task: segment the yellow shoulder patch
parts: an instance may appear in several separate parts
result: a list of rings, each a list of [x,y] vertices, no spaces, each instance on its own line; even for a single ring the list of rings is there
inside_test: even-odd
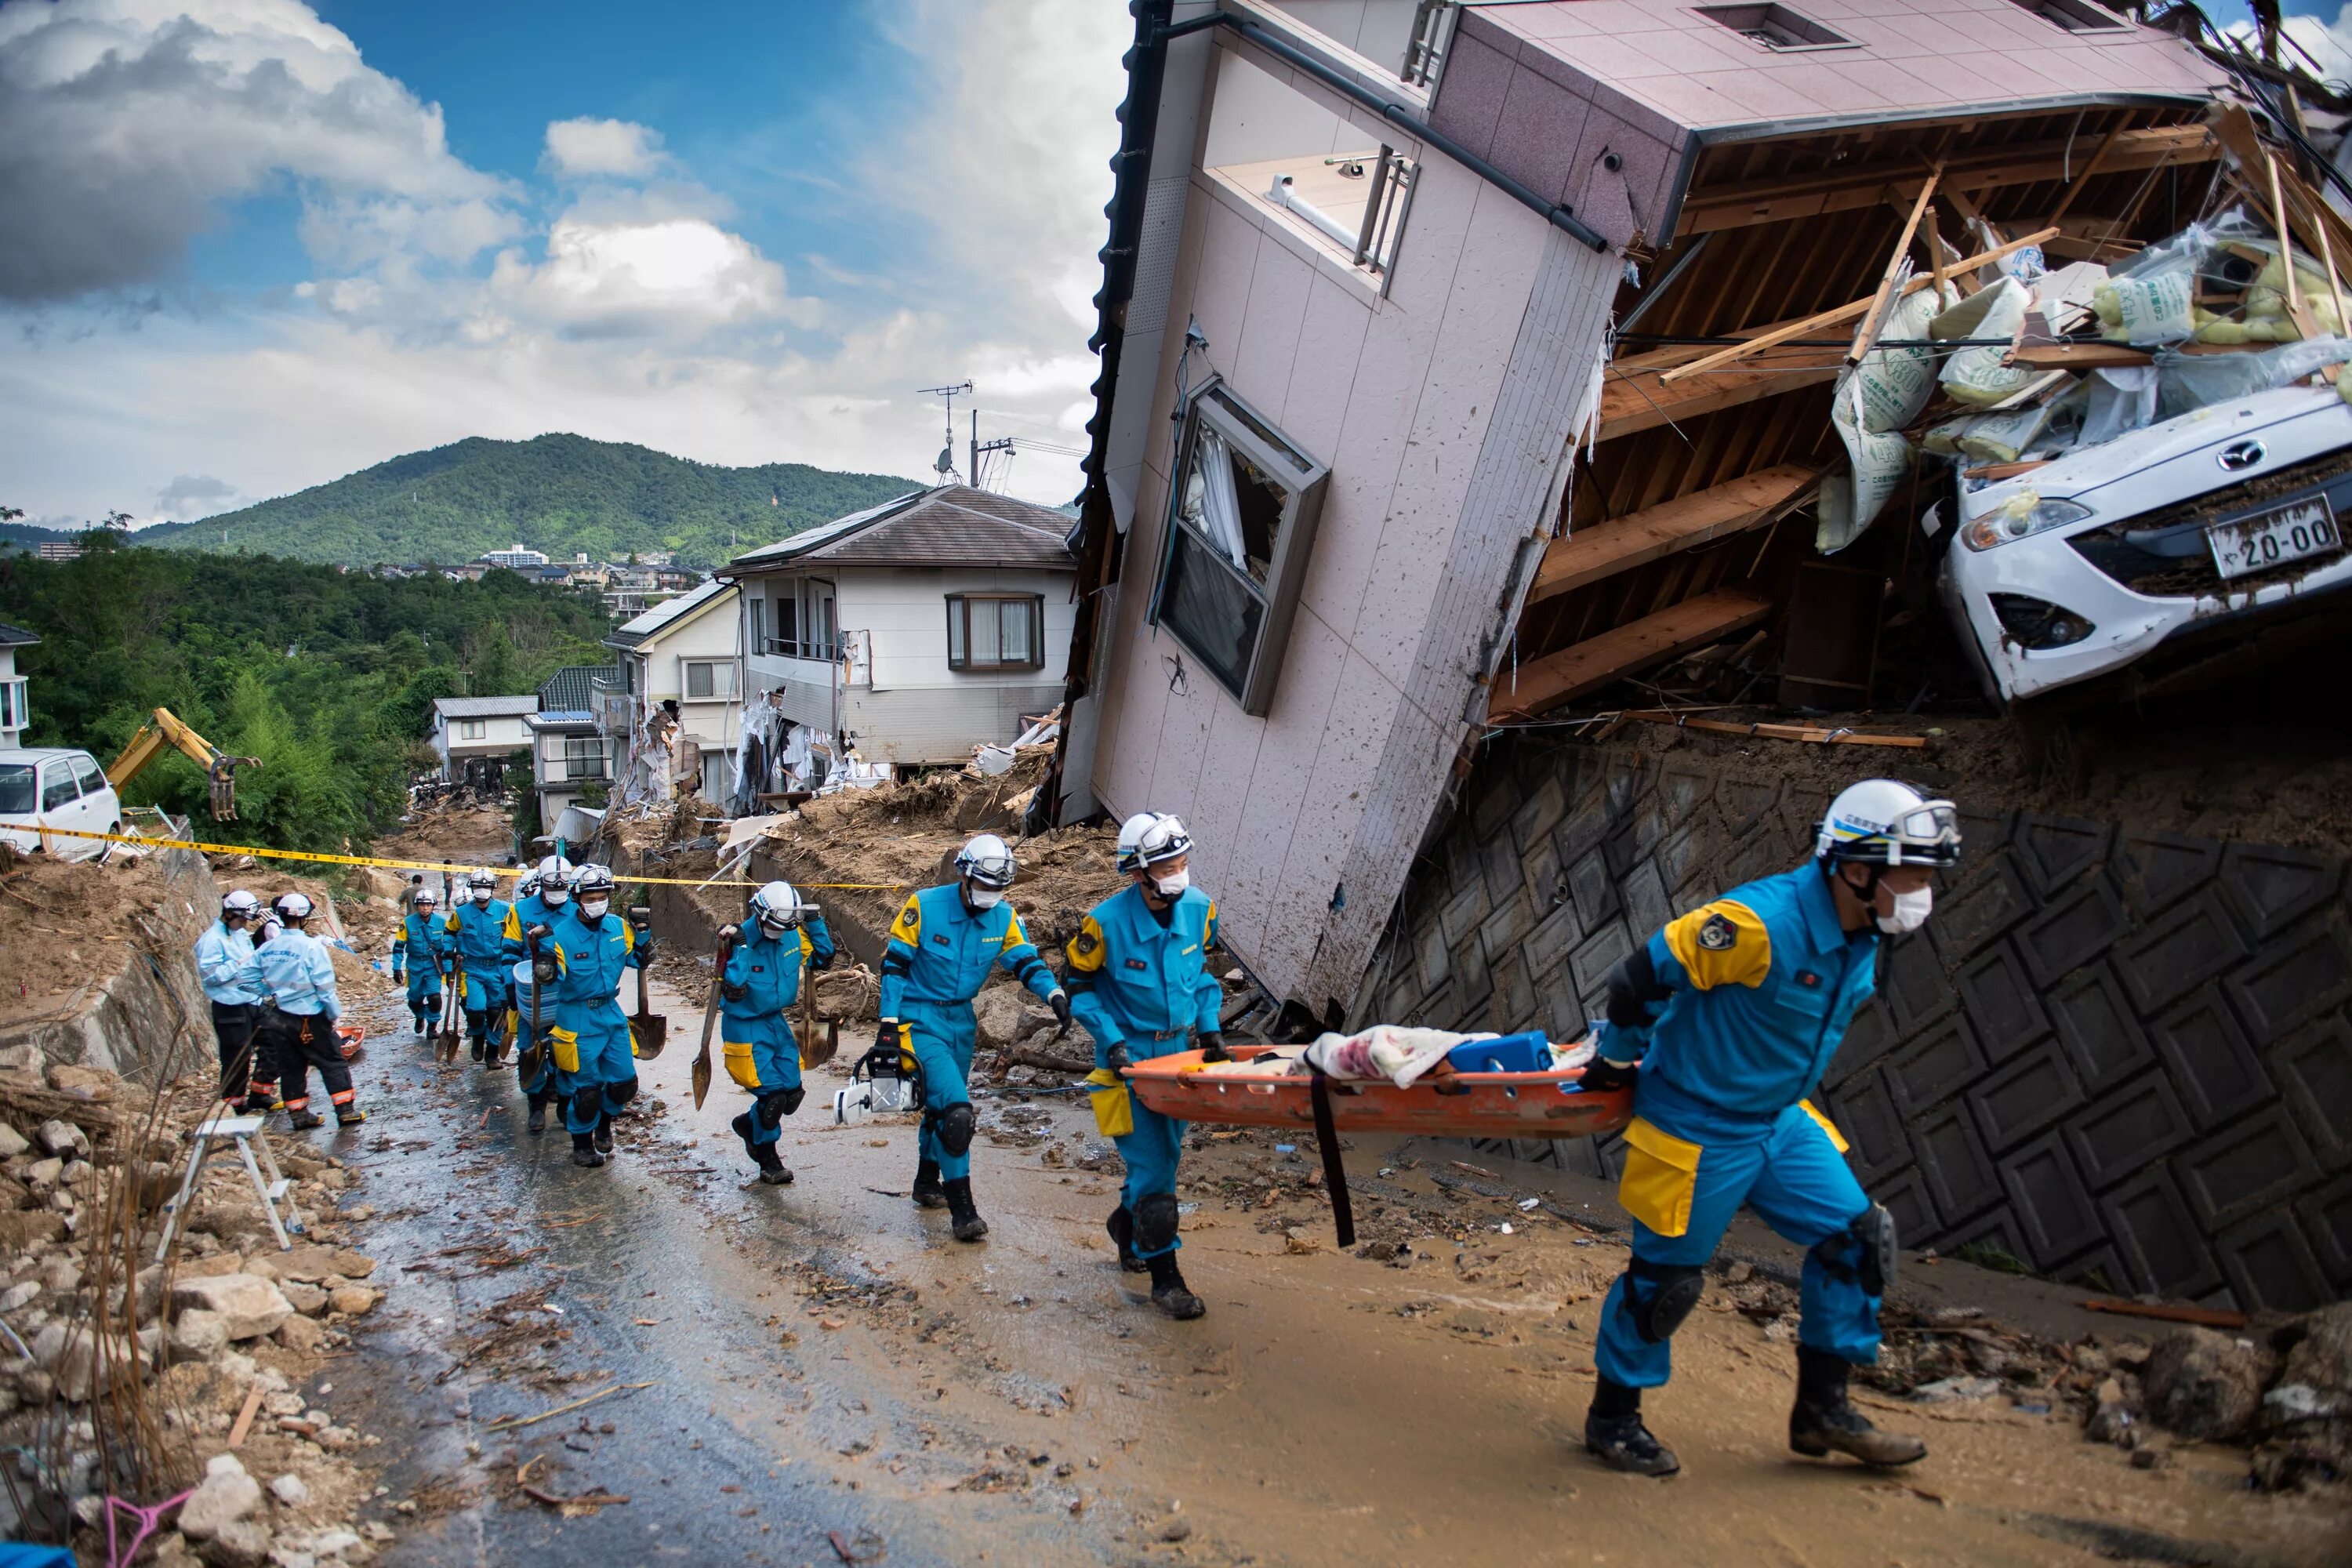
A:
[[[910,894],[891,927],[888,934],[891,939],[902,942],[911,946],[919,946],[921,933],[921,917],[918,899]]]
[[[814,942],[808,932],[803,929],[799,933],[801,957],[805,961],[813,954]]]
[[[509,907],[504,921],[501,933],[504,938],[514,940],[520,940],[523,934],[518,912],[513,907]]]
[[[623,940],[624,953],[634,952],[635,941],[634,927],[625,921],[619,925]]]
[[[1006,931],[1000,944],[1001,951],[1008,952],[1015,946],[1026,945],[1028,942],[1017,911],[1008,908],[1008,920]]]
[[[1683,966],[1696,987],[1704,990],[1724,984],[1738,984],[1753,988],[1760,984],[1770,969],[1769,935],[1761,919],[1749,907],[1731,900],[1717,900],[1668,922],[1663,933],[1671,952]]]
[[[1214,901],[1211,900],[1203,926],[1202,946],[1204,950],[1214,947],[1217,942],[1218,910]]]
[[[1101,970],[1105,963],[1106,950],[1102,930],[1095,917],[1090,914],[1084,919],[1080,931],[1068,942],[1066,949],[1071,970],[1084,973],[1095,973]]]

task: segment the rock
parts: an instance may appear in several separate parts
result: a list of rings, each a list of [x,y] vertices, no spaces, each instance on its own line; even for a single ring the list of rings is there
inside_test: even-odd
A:
[[[63,1215],[49,1210],[26,1210],[0,1214],[0,1253],[24,1253],[32,1250],[37,1245],[55,1242],[64,1237],[67,1228]]]
[[[2305,1384],[2323,1395],[2332,1395],[2339,1408],[2352,1407],[2352,1302],[2339,1302],[2312,1313],[2303,1320],[2304,1336],[2289,1352],[2279,1380],[2284,1384]]]
[[[208,1361],[220,1354],[229,1342],[226,1320],[219,1313],[205,1309],[189,1309],[177,1314],[169,1330],[168,1343],[173,1361]]]
[[[1920,1403],[1973,1402],[1990,1398],[2000,1392],[2001,1384],[1997,1378],[1987,1376],[1955,1376],[1942,1379],[1919,1386],[1912,1391],[1911,1399]]]
[[[300,1418],[308,1404],[300,1394],[288,1390],[269,1394],[263,1402],[262,1410],[271,1416]]]
[[[289,1508],[299,1507],[310,1500],[310,1490],[306,1484],[298,1475],[289,1472],[274,1479],[269,1484],[269,1492],[279,1503]]]
[[[16,1312],[41,1295],[44,1287],[38,1279],[27,1279],[16,1283],[0,1294],[0,1314]]]
[[[361,1285],[347,1285],[331,1291],[330,1303],[333,1311],[347,1316],[362,1316],[373,1310],[381,1299],[382,1292],[373,1288]]]
[[[289,1279],[280,1284],[280,1291],[298,1313],[314,1317],[327,1310],[329,1292],[317,1285]]]
[[[1316,1253],[1319,1248],[1319,1245],[1314,1236],[1302,1227],[1294,1226],[1286,1228],[1284,1232],[1286,1252],[1302,1255]]]
[[[348,1279],[361,1279],[372,1275],[377,1266],[377,1260],[354,1250],[345,1248],[335,1251],[332,1272]],[[353,1217],[361,1217],[355,1212]]]
[[[275,1284],[281,1277],[281,1268],[278,1255],[264,1253],[248,1257],[243,1272]]]
[[[0,1212],[33,1207],[37,1201],[28,1187],[12,1177],[0,1176]]]
[[[65,1167],[65,1160],[55,1156],[35,1162],[26,1167],[23,1173],[25,1183],[37,1196],[58,1184]]]
[[[2268,1391],[2263,1396],[2261,1413],[2264,1427],[2271,1428],[2334,1418],[2342,1407],[2336,1399],[2321,1393],[2306,1383],[2282,1383]]]
[[[1051,1026],[1054,1016],[1023,987],[1005,984],[986,989],[973,1001],[977,1044],[990,1049],[1001,1049],[1025,1037],[1043,1024]]]
[[[273,1568],[317,1568],[317,1557],[310,1551],[299,1551],[289,1547],[276,1547],[269,1552],[268,1561]]]
[[[205,1258],[192,1259],[183,1258],[178,1267],[178,1277],[183,1279],[216,1277],[245,1272],[243,1258],[234,1251],[223,1251]]]
[[[2098,1385],[2094,1395],[2094,1408],[2085,1424],[2085,1436],[2090,1441],[2125,1445],[2137,1440],[2138,1418],[2127,1401],[2120,1381],[2109,1376]]]
[[[198,1309],[217,1313],[225,1320],[225,1333],[231,1342],[253,1339],[270,1333],[293,1314],[293,1307],[274,1283],[248,1273],[177,1280],[172,1296],[175,1308]]]
[[[337,1250],[328,1247],[310,1244],[297,1247],[272,1258],[277,1277],[281,1282],[289,1280],[315,1284],[331,1275],[339,1275],[344,1271],[336,1265]]]
[[[270,1559],[274,1537],[268,1527],[250,1521],[240,1520],[223,1525],[215,1536],[198,1547],[199,1556],[212,1568],[262,1568]]]
[[[322,1450],[332,1453],[344,1452],[358,1445],[359,1435],[354,1429],[338,1426],[329,1426],[316,1433],[313,1439]]]
[[[100,1104],[110,1104],[127,1086],[121,1076],[106,1069],[69,1064],[54,1064],[47,1068],[47,1079],[51,1089]]]
[[[26,1152],[30,1147],[30,1142],[13,1126],[0,1121],[0,1160],[12,1159]]]
[[[78,1126],[61,1120],[52,1120],[40,1124],[34,1135],[35,1142],[52,1156],[87,1156],[90,1148],[88,1137]]]
[[[68,1187],[79,1187],[88,1183],[95,1173],[96,1165],[85,1159],[76,1158],[67,1162],[60,1173],[58,1179],[59,1184]]]
[[[340,1555],[362,1544],[362,1538],[352,1531],[337,1529],[325,1531],[313,1538],[310,1544],[310,1551],[320,1556]]]
[[[1165,1542],[1178,1542],[1188,1539],[1193,1531],[1190,1521],[1179,1518],[1170,1521],[1159,1531],[1159,1539]]]
[[[217,1454],[208,1463],[205,1478],[183,1506],[176,1524],[181,1532],[191,1539],[206,1542],[220,1534],[226,1527],[247,1519],[262,1504],[262,1491],[234,1454]]]
[[[320,1349],[324,1342],[326,1331],[313,1317],[296,1315],[288,1318],[275,1331],[275,1338],[283,1347],[299,1353],[312,1353]]]
[[[2266,1379],[2267,1358],[2253,1342],[2202,1327],[2190,1327],[2168,1332],[2152,1348],[2144,1375],[2147,1408],[2151,1420],[2182,1436],[2199,1439],[2228,1439],[2244,1433],[2256,1415]]]
[[[154,1552],[150,1568],[194,1568],[201,1561],[194,1552],[184,1537],[176,1531],[166,1531],[154,1538]]]
[[[368,1541],[379,1544],[390,1543],[397,1538],[389,1526],[378,1521],[367,1521],[361,1525],[361,1531]]]

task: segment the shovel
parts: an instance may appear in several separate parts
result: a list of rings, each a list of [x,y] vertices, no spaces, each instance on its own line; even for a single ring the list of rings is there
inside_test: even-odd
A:
[[[831,1019],[818,1020],[814,1002],[814,971],[803,963],[801,978],[800,1017],[800,1049],[801,1066],[804,1071],[824,1065],[834,1059],[838,1051],[838,1024]]]
[[[718,937],[714,974],[707,1001],[698,1052],[691,1070],[691,1083],[695,1106],[698,1110],[704,1103],[711,1080],[711,1070],[709,1050],[712,1035],[719,1012],[724,974],[737,934],[732,926],[721,930]]]
[[[648,1060],[657,1058],[666,1047],[668,1020],[666,1016],[654,1014],[650,1009],[648,989],[649,975],[640,965],[638,1009],[631,1022],[638,1059]],[[648,907],[633,907],[629,914],[631,923],[641,938],[648,931],[651,911]]]
[[[436,1037],[438,1058],[444,1064],[454,1062],[463,1041],[463,1004],[466,994],[463,979],[455,974],[445,975],[443,1026]]]

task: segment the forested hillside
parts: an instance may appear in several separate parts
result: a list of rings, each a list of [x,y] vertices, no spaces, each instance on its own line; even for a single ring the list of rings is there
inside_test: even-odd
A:
[[[678,458],[638,446],[551,434],[520,443],[475,438],[397,458],[324,485],[195,522],[142,531],[140,543],[174,549],[238,552],[362,566],[417,562],[457,563],[520,542],[562,563],[583,551],[594,560],[622,560],[634,552],[673,550],[685,563],[709,568],[736,552],[907,492],[916,482],[885,476],[834,472],[795,463],[730,468]]]
[[[153,707],[167,706],[222,749],[263,759],[236,781],[240,821],[215,826],[205,813],[202,773],[175,752],[152,764],[126,794],[129,800],[190,815],[199,837],[335,851],[392,826],[404,806],[408,776],[432,761],[423,743],[431,699],[463,689],[474,694],[526,693],[560,665],[604,662],[597,641],[613,624],[595,597],[538,585],[499,571],[474,584],[433,576],[387,582],[323,565],[265,558],[228,558],[128,547],[101,531],[81,535],[88,552],[69,563],[0,557],[0,620],[36,631],[42,643],[17,650],[18,669],[28,677],[32,725],[26,743],[82,746],[108,764]]]

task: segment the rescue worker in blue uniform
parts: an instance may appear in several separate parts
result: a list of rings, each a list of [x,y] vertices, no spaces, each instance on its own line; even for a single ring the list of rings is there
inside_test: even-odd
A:
[[[788,1009],[800,999],[807,973],[828,967],[836,953],[835,944],[821,914],[803,902],[792,884],[778,879],[754,892],[720,979],[722,1053],[730,1078],[757,1097],[753,1107],[730,1121],[764,1184],[782,1185],[794,1179],[777,1153],[782,1118],[796,1110],[803,1098],[799,1045],[789,1024]]]
[[[976,1128],[967,1084],[977,1035],[971,1000],[983,986],[992,965],[1001,965],[1050,1006],[1065,1026],[1071,1018],[1069,998],[1028,939],[1005,893],[1018,874],[1014,857],[1000,837],[985,834],[971,838],[955,858],[958,880],[910,895],[891,927],[881,969],[877,1051],[893,1052],[919,1068],[924,1103],[912,1199],[923,1207],[949,1207],[952,1235],[959,1241],[979,1241],[988,1231],[971,1194],[969,1151]]]
[[[1587,1449],[1618,1469],[1663,1477],[1679,1464],[1642,1422],[1641,1390],[1668,1381],[1671,1336],[1700,1300],[1706,1265],[1743,1203],[1784,1237],[1809,1249],[1801,1272],[1797,1393],[1789,1427],[1791,1448],[1809,1457],[1842,1452],[1875,1467],[1911,1464],[1927,1453],[1917,1437],[1878,1431],[1847,1400],[1849,1367],[1876,1360],[1879,1305],[1894,1276],[1897,1247],[1890,1215],[1869,1200],[1842,1158],[1845,1141],[1811,1101],[1857,1008],[1874,994],[1881,935],[1917,930],[1932,908],[1931,877],[1958,864],[1960,842],[1953,805],[1895,780],[1868,780],[1840,794],[1820,826],[1813,862],[1740,887],[1669,923],[1610,972],[1606,1016],[1585,1089],[1633,1088],[1633,1119],[1627,1129],[1619,1198],[1633,1218],[1632,1261],[1606,1297],[1598,1331],[1596,1393],[1586,1423]]]
[[[271,999],[271,991],[262,980],[249,928],[260,912],[260,902],[250,891],[236,889],[220,900],[220,918],[200,936],[194,952],[201,984],[208,1000],[221,1068],[216,1098],[226,1104],[243,1101],[251,1080],[255,1035],[262,1006]]]
[[[512,906],[496,897],[498,878],[487,868],[478,868],[468,879],[466,900],[449,911],[444,925],[445,941],[459,967],[471,1060],[497,1064],[505,1044],[504,1026],[509,1005],[509,961],[505,960],[505,927]]]
[[[530,959],[528,933],[533,927],[551,929],[569,913],[570,886],[574,872],[571,862],[561,857],[550,855],[519,881],[516,899],[503,925],[502,953],[509,964]],[[543,1133],[556,1090],[553,1058],[543,1043],[535,1064],[523,1073],[522,1088],[528,1098],[527,1132],[535,1136]],[[518,989],[514,1001],[520,1030],[530,1028],[530,995]],[[541,995],[541,1030],[551,1017],[549,997]]]
[[[555,1084],[572,1141],[572,1164],[591,1168],[604,1165],[613,1148],[611,1120],[633,1100],[638,1089],[634,1042],[618,994],[623,970],[647,966],[653,957],[654,937],[609,912],[614,881],[608,868],[593,864],[581,868],[573,880],[572,907],[541,940],[534,969],[542,985],[542,1009],[552,1001],[553,1019],[545,1028],[556,1071]]]
[[[355,1103],[355,1090],[334,1025],[340,1016],[340,1003],[332,960],[324,944],[303,928],[315,910],[311,900],[298,891],[281,894],[272,906],[282,928],[278,935],[257,950],[256,964],[272,996],[258,1029],[261,1053],[269,1065],[269,1082],[254,1082],[251,1094],[275,1100],[281,1089],[296,1131],[322,1126],[324,1119],[309,1110],[308,1074],[315,1067],[334,1107],[340,1127],[356,1126],[367,1119]]]
[[[450,957],[446,934],[438,917],[436,894],[421,887],[415,891],[393,947],[393,976],[396,983],[406,979],[408,1006],[415,1031],[421,1036],[431,1033],[439,1024],[444,1007],[443,988],[446,973],[455,960]]]
[[[1177,817],[1160,815],[1123,826],[1118,863],[1131,884],[1091,910],[1066,949],[1074,1014],[1095,1039],[1097,1073],[1115,1074],[1130,1065],[1190,1048],[1195,1039],[1208,1061],[1228,1060],[1221,1031],[1222,989],[1207,963],[1217,939],[1215,902],[1189,881],[1190,838]],[[1185,1124],[1140,1104],[1121,1085],[1118,1115],[1131,1121],[1131,1131],[1113,1136],[1127,1170],[1119,1205],[1106,1221],[1124,1270],[1150,1272],[1152,1302],[1180,1321],[1202,1316],[1206,1306],[1187,1286],[1177,1265],[1179,1215],[1177,1173]]]

